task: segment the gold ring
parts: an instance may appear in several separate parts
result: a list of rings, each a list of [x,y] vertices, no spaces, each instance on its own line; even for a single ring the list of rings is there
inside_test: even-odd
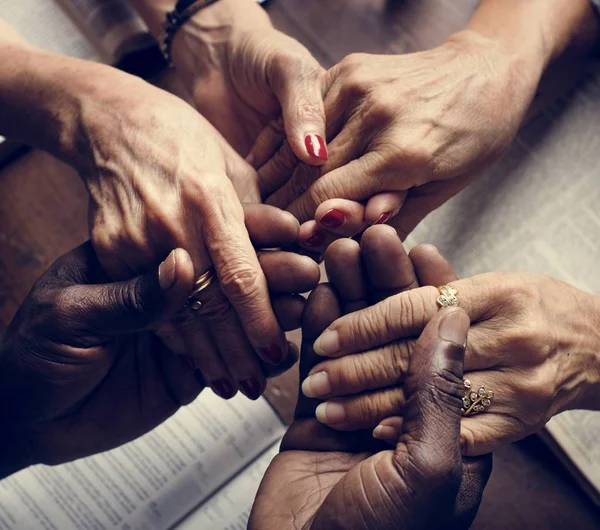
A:
[[[438,305],[442,308],[452,306],[458,306],[457,290],[449,285],[444,285],[437,288],[440,294],[437,299]]]
[[[190,295],[184,307],[186,308],[190,308],[195,311],[201,308],[203,302],[196,296],[210,286],[214,281],[216,277],[215,271],[211,268],[197,278],[194,285],[194,289]]]
[[[464,396],[462,399],[462,405],[461,412],[463,416],[471,416],[477,414],[486,410],[491,404],[494,394],[493,390],[487,390],[482,385],[476,392],[472,388],[472,382],[468,379],[464,379],[463,384],[466,391]]]

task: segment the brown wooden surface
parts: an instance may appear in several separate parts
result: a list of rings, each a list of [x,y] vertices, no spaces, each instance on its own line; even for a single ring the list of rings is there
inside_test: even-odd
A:
[[[86,193],[78,178],[70,169],[46,154],[33,152],[18,160],[0,172],[0,330],[6,326],[31,285],[55,258],[87,239]],[[274,0],[268,8],[276,25],[304,42],[327,68],[351,52],[388,53],[404,53],[436,45],[447,35],[464,26],[477,0],[410,0],[403,1],[365,0]],[[587,529],[600,528],[599,514],[565,472],[558,462],[535,437],[505,448],[496,454],[494,472],[474,528],[479,529],[505,529],[520,528],[561,529],[568,528]],[[282,415],[289,420],[293,411],[297,388],[297,373],[292,371],[271,384],[268,395]]]

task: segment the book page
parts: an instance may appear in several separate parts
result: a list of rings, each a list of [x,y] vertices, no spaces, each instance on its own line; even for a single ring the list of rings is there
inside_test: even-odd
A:
[[[231,481],[195,510],[192,514],[179,524],[175,526],[175,530],[197,530],[201,529],[222,530],[245,530],[247,525],[254,500],[262,479],[270,463],[278,453],[281,440],[279,440],[234,478]]]
[[[264,398],[253,403],[240,394],[230,401],[223,401],[207,389],[193,404],[182,409],[155,430],[135,441],[111,451],[56,467],[38,466],[25,470],[0,482],[0,530],[90,530],[95,529],[144,530],[166,530],[206,499],[283,435],[284,425]]]
[[[83,59],[89,59],[98,61],[102,59],[102,54],[99,49],[84,36],[82,32],[60,7],[55,0],[27,0],[9,1],[0,1],[0,17],[10,24],[14,28],[29,42],[39,47],[52,52],[71,56]]]
[[[509,149],[498,163],[462,192],[426,218],[407,239],[407,249],[418,243],[432,243],[450,260],[461,278],[489,271],[528,271],[541,273],[560,279],[595,295],[600,295],[600,206],[600,138],[597,118],[600,114],[600,70],[594,69],[580,87],[566,97],[562,98],[523,127]],[[561,432],[558,441],[596,487],[600,487],[600,412],[572,411],[563,414],[553,421],[552,433]]]

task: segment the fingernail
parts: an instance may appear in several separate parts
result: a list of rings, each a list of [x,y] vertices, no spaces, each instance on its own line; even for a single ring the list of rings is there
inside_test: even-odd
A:
[[[232,398],[235,393],[233,386],[227,379],[219,379],[212,382],[211,387],[214,393],[220,397],[224,399],[228,399]]]
[[[333,355],[339,351],[339,335],[337,331],[333,330],[326,330],[315,342],[313,346],[314,352],[319,355],[326,356]]]
[[[305,396],[309,398],[314,398],[327,396],[332,392],[328,374],[323,371],[307,377],[302,384],[302,391]]]
[[[392,427],[379,425],[374,429],[372,434],[374,438],[385,441],[390,441],[394,440],[397,436],[396,430]]]
[[[260,397],[261,393],[261,389],[259,383],[256,379],[252,378],[250,379],[244,380],[240,382],[240,388],[243,394],[247,397],[252,400],[256,400]]]
[[[374,225],[383,224],[387,222],[390,218],[391,216],[391,212],[385,212],[387,213],[383,213],[374,223]]]
[[[470,321],[468,316],[463,310],[456,310],[445,316],[440,324],[438,332],[441,339],[447,341],[463,346],[466,344],[467,336],[470,326]]]
[[[333,402],[321,403],[316,409],[315,414],[317,419],[320,423],[332,425],[343,422],[346,416],[344,407],[339,403]]]
[[[325,143],[323,139],[320,135],[316,134],[310,134],[305,137],[305,145],[308,152],[311,156],[318,158],[326,162],[328,158],[327,148]]]
[[[158,271],[158,277],[160,286],[163,291],[166,291],[172,288],[175,283],[176,277],[176,267],[177,263],[176,256],[177,253],[174,249],[169,255],[160,265]]]
[[[328,211],[321,217],[320,222],[323,226],[330,228],[338,228],[342,226],[345,221],[345,217],[344,213],[336,209],[332,209]]]
[[[276,345],[271,345],[271,346],[263,348],[260,351],[262,357],[268,362],[274,365],[277,365],[281,363],[283,359],[283,353],[280,347]]]
[[[320,231],[316,230],[310,237],[305,240],[305,244],[310,247],[318,247],[322,245],[324,241],[324,237],[323,235]]]
[[[192,371],[195,367],[195,364],[193,359],[189,356],[185,355],[179,355],[178,358],[180,362],[185,368],[192,369]]]

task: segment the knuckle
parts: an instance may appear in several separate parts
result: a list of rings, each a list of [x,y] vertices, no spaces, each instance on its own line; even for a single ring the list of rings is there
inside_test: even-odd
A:
[[[411,352],[414,348],[415,341],[403,342],[396,342],[391,345],[391,368],[394,372],[395,380],[398,383],[402,382],[404,379],[409,367]]]
[[[378,90],[371,93],[371,103],[366,111],[368,119],[372,125],[375,125],[379,127],[384,127],[392,121],[396,116],[397,100],[397,96],[387,90]]]
[[[220,273],[219,278],[220,285],[223,292],[228,299],[234,303],[243,303],[253,301],[258,297],[261,292],[262,283],[261,280],[262,276],[258,269],[246,263],[242,262],[230,265],[226,270]]]

